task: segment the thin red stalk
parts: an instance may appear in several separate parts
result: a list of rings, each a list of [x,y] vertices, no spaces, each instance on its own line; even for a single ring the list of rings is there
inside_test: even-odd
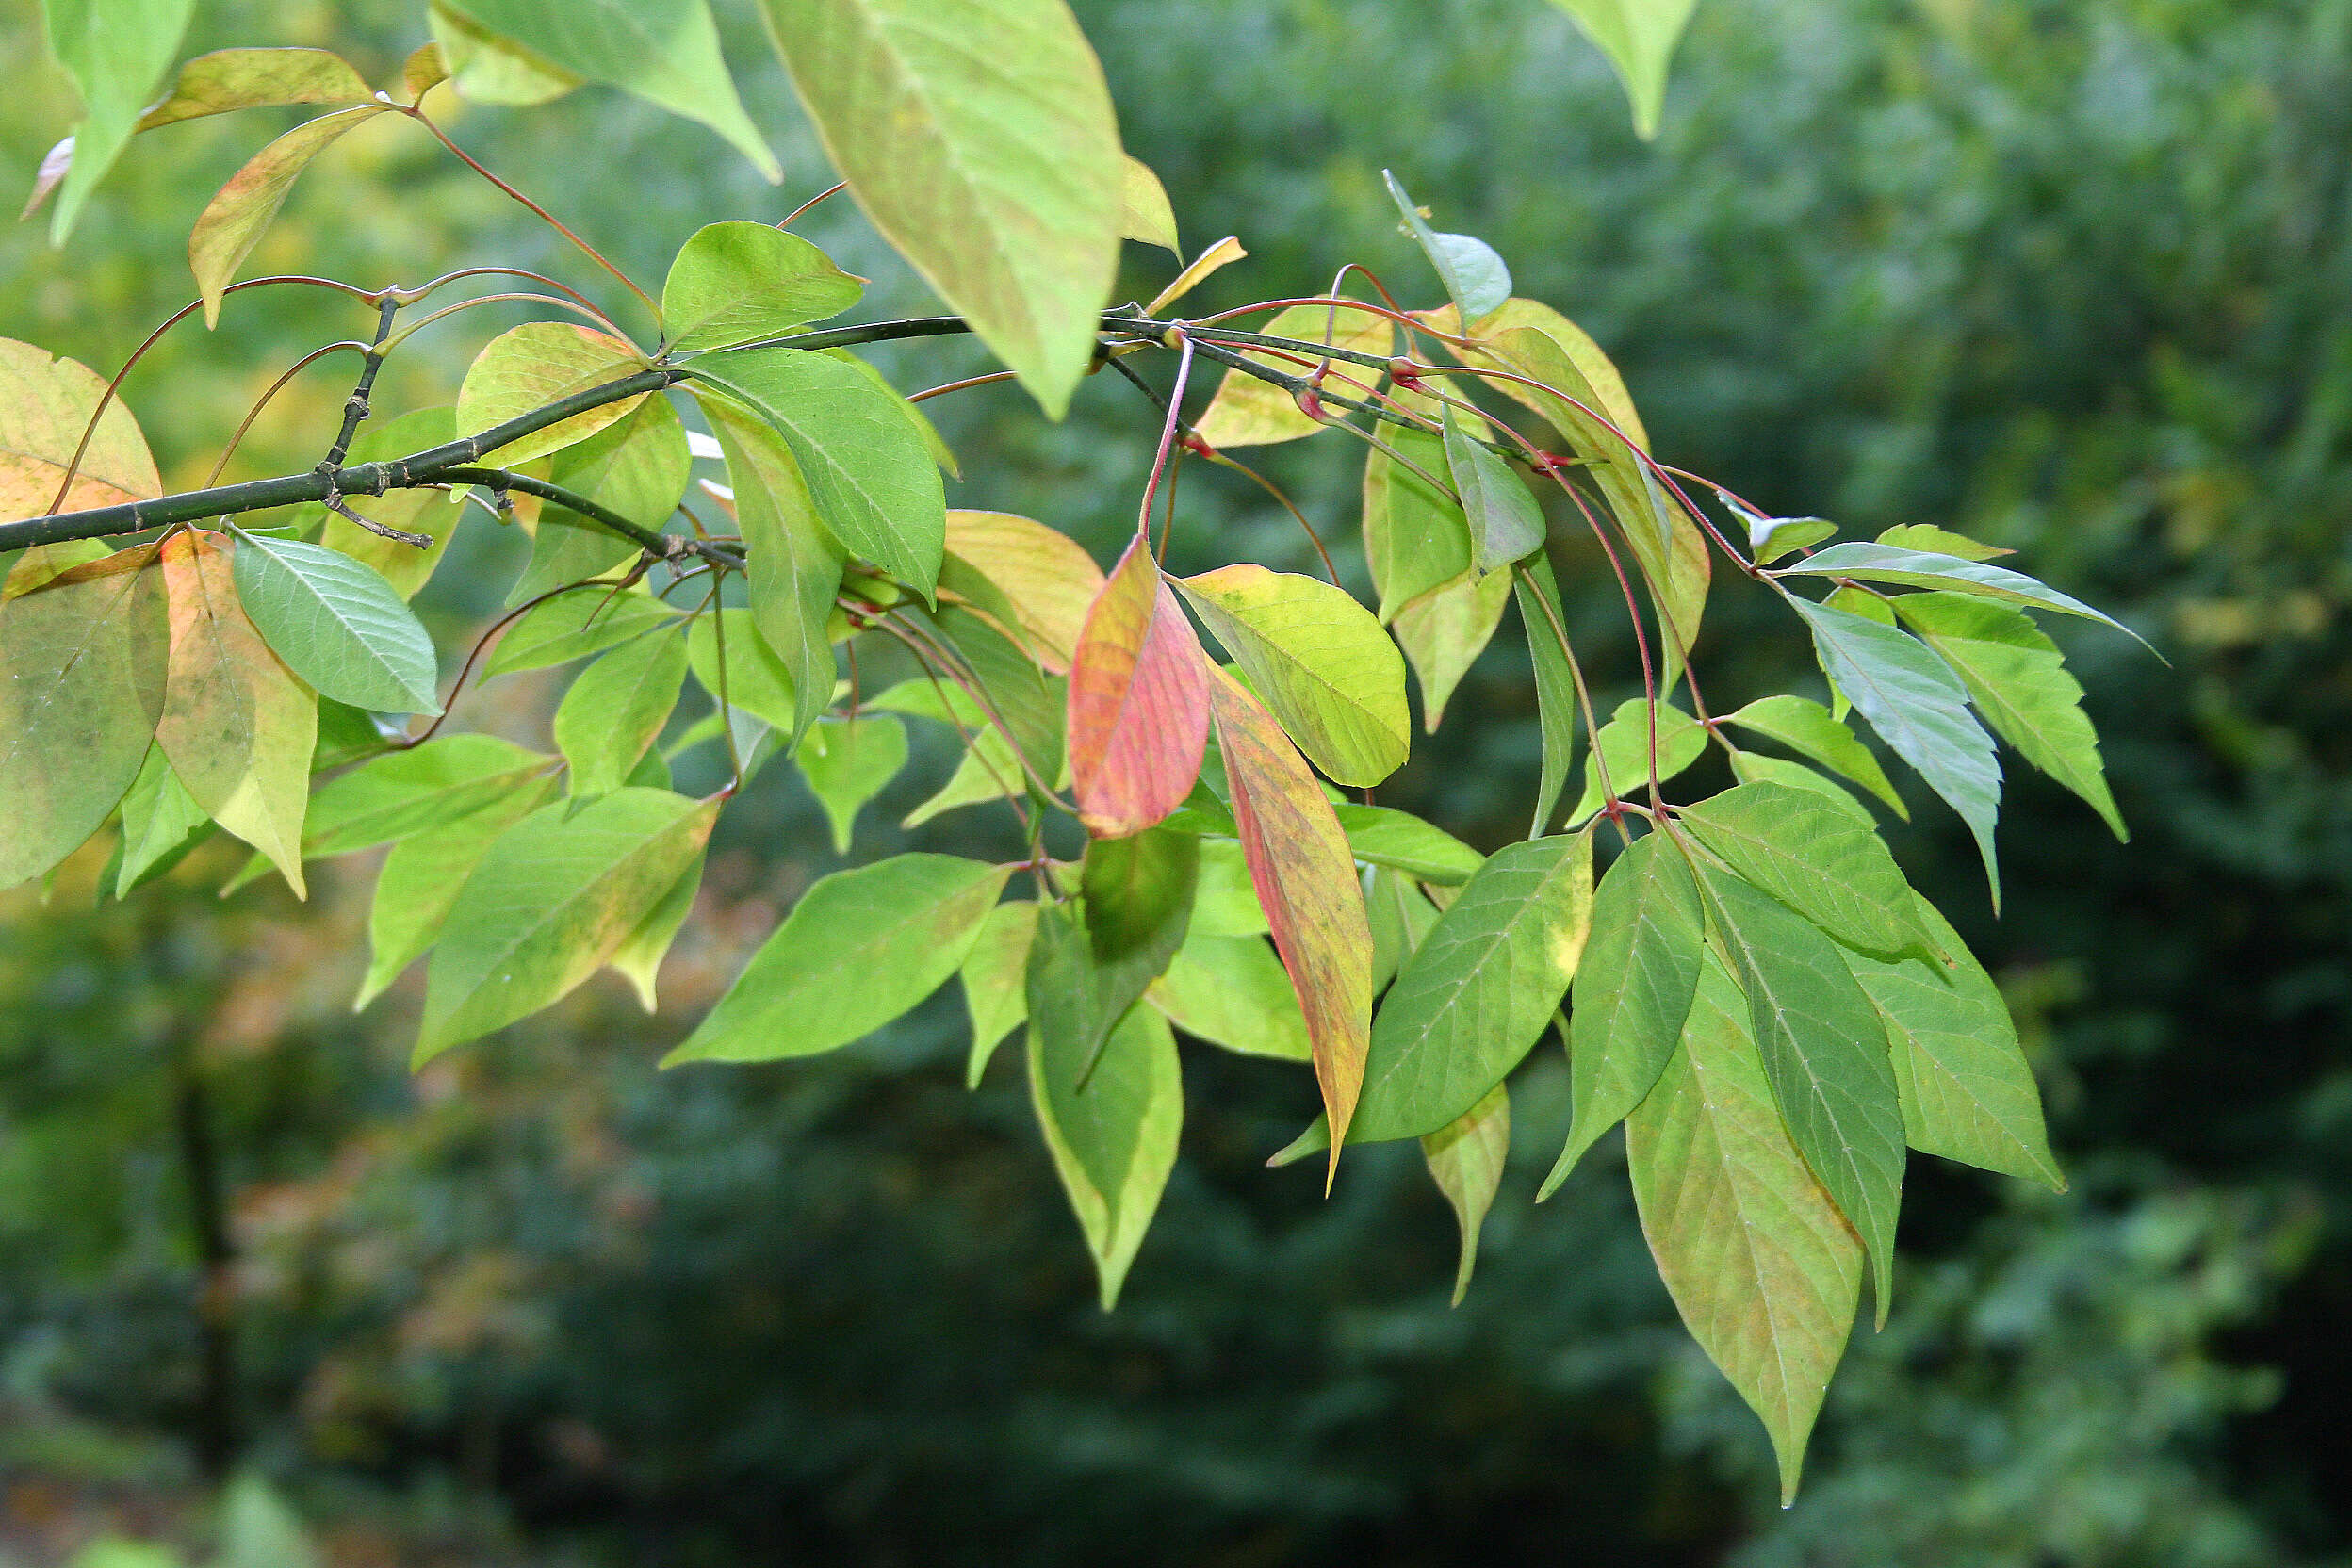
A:
[[[1138,535],[1148,540],[1152,501],[1161,475],[1167,465],[1181,421],[1180,412],[1194,358],[1194,348],[1190,338],[1179,331],[1180,361],[1168,406],[1163,431],[1144,493],[1138,519]]]
[[[474,276],[498,275],[516,277],[541,284],[559,292],[588,311],[617,337],[627,335],[584,295],[559,281],[528,270],[502,266],[480,266],[458,270],[442,275],[414,290],[393,290],[403,306],[414,305],[449,284]]]
[[[539,596],[512,610],[492,624],[477,641],[466,659],[442,706],[442,712],[434,717],[423,731],[396,743],[396,749],[411,749],[423,743],[434,735],[453,710],[474,666],[493,640],[514,622],[547,600],[589,584],[567,584]]]
[[[787,228],[790,224],[811,208],[845,188],[847,181],[837,183],[802,204],[773,226],[781,229]]]
[[[1339,583],[1334,564],[1319,536],[1299,509],[1274,482],[1253,468],[1232,458],[1227,453],[1217,452],[1213,455],[1212,461],[1241,473],[1263,488],[1291,514],[1305,533],[1322,563],[1328,578],[1335,587]]]
[[[386,341],[384,347],[386,351],[424,328],[445,318],[476,306],[495,302],[529,302],[547,304],[580,314],[603,326],[610,327],[611,323],[601,313],[560,298],[525,291],[497,293],[471,298],[443,308],[411,323],[396,335]]]
[[[1299,306],[1337,304],[1344,307],[1386,317],[1411,329],[1424,332],[1442,341],[1467,343],[1472,339],[1440,332],[1400,311],[1371,305],[1363,302],[1329,296],[1293,298],[1264,302],[1221,312],[1187,322],[1190,326],[1210,326],[1218,321],[1243,316]]]
[[[302,370],[314,362],[331,353],[346,351],[359,351],[364,355],[369,351],[369,345],[356,340],[343,340],[316,350],[299,359],[270,386],[251,407],[216,461],[202,488],[211,488],[217,483],[227,463],[255,420],[281,390]]]

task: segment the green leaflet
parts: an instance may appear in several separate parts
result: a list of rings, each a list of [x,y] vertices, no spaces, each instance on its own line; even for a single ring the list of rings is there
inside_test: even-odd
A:
[[[2108,615],[2022,573],[1965,557],[1897,547],[1878,543],[1846,542],[1828,548],[1773,574],[1777,576],[1802,573],[1947,590],[2009,603],[2046,608],[2102,623],[2138,638]]]
[[[1348,1135],[1351,1141],[1367,1142],[1433,1134],[1469,1110],[1518,1063],[1551,1021],[1584,952],[1593,915],[1590,831],[1510,844],[1487,860],[1432,928],[1392,986],[1374,1021],[1362,1094]]]
[[[1573,1122],[1561,1153],[1539,1191],[1539,1202],[1556,1189],[1592,1143],[1627,1115],[1652,1090],[1682,1031],[1700,975],[1705,929],[1699,892],[1682,852],[1654,832],[1627,848],[1602,877],[1593,899],[1590,937],[1574,988],[1568,1032],[1574,1099]]]
[[[1469,434],[1452,405],[1444,407],[1444,449],[1450,476],[1467,519],[1475,568],[1482,572],[1497,570],[1529,555],[1543,546],[1546,531],[1543,513],[1534,497],[1503,459]]]
[[[1569,14],[1610,60],[1627,94],[1637,133],[1644,141],[1656,138],[1671,58],[1697,0],[1552,0]]]
[[[1188,1034],[1238,1054],[1302,1063],[1313,1060],[1305,1021],[1297,994],[1273,948],[1261,935],[1218,936],[1190,931],[1164,974],[1151,985],[1145,995],[1172,1023]]]
[[[451,9],[445,0],[429,0],[428,17],[440,64],[457,93],[471,102],[532,106],[561,97],[582,85],[582,79]]]
[[[688,665],[687,639],[673,633],[639,638],[599,657],[573,679],[553,719],[553,736],[569,767],[569,792],[576,796],[596,795],[622,786],[657,739],[679,699]]]
[[[837,855],[848,854],[854,826],[859,809],[895,777],[907,760],[908,750],[904,724],[893,715],[866,715],[854,719],[822,722],[813,727],[792,755],[795,765],[827,816]]]
[[[2049,1148],[2037,1086],[1999,988],[1934,906],[1915,895],[1919,919],[1952,960],[1948,965],[1921,956],[1890,962],[1849,951],[1841,956],[1886,1025],[1908,1143],[1914,1149],[2064,1189],[2066,1184]]]
[[[1071,1004],[1086,1049],[1093,1051],[1153,980],[1164,974],[1184,939],[1198,882],[1200,847],[1196,837],[1154,827],[1125,838],[1090,840],[1081,872],[1086,945],[1084,956],[1063,954],[1070,987],[1080,995]],[[1036,951],[1048,957],[1066,935],[1067,920],[1048,920]],[[1034,992],[1041,969],[1032,960],[1030,1014],[1036,1018],[1041,1004]]]
[[[529,322],[506,332],[483,347],[467,369],[456,404],[455,426],[469,434],[483,433],[568,396],[622,380],[646,368],[647,361],[633,346],[606,333],[570,322]],[[591,408],[483,453],[485,460],[511,469],[574,445],[621,420],[648,400],[635,397]]]
[[[1372,940],[1372,981],[1375,993],[1386,988],[1438,921],[1440,911],[1408,876],[1389,867],[1368,866],[1363,879],[1365,906]]]
[[[162,75],[173,58],[194,10],[194,0],[43,0],[51,51],[73,77],[86,112],[73,135],[72,164],[64,175],[51,226],[51,243],[61,245],[75,224],[88,197],[128,142]]]
[[[836,670],[828,629],[841,583],[844,551],[820,521],[796,462],[778,434],[719,400],[709,399],[703,407],[727,462],[737,517],[750,558],[746,575],[752,620],[791,675],[797,700],[786,736],[795,743],[830,703]]]
[[[1906,549],[1942,554],[1970,561],[1983,561],[2016,553],[2008,548],[1989,545],[1932,525],[1911,524],[1890,527],[1877,536],[1877,544]]]
[[[731,220],[709,224],[691,237],[673,261],[661,296],[663,324],[673,349],[685,351],[719,349],[779,335],[846,311],[862,297],[864,281],[841,270],[817,246],[797,235],[758,221]]]
[[[369,914],[370,962],[353,1003],[354,1011],[364,1007],[437,941],[450,910],[456,906],[466,880],[492,844],[511,826],[538,808],[554,790],[554,778],[545,776],[517,781],[477,809],[400,840],[389,852],[380,871]]]
[[[1434,734],[1456,687],[1492,640],[1511,596],[1511,573],[1496,572],[1481,576],[1469,572],[1402,605],[1395,613],[1391,629],[1420,683],[1425,730]]]
[[[910,830],[953,808],[1020,796],[1025,786],[1019,760],[1000,730],[992,726],[984,726],[972,735],[972,742],[951,777],[936,792],[918,805],[901,820],[901,826]]]
[[[139,775],[164,703],[169,641],[164,592],[152,549],[137,549],[71,569],[44,587],[0,603],[0,888],[10,887],[49,871],[94,832]]]
[[[390,583],[365,564],[328,547],[239,532],[233,557],[235,579],[242,604],[272,651],[321,694],[358,708],[385,712],[438,715],[437,663],[431,638]]]
[[[1587,758],[1584,790],[1567,820],[1578,825],[1600,809],[1605,801],[1601,774],[1605,768],[1609,784],[1624,800],[1645,795],[1652,766],[1650,706],[1643,698],[1632,698],[1621,703],[1594,738],[1593,753]],[[1708,733],[1697,721],[1668,704],[1657,709],[1657,769],[1660,784],[1686,771],[1705,754]]]
[[[1468,236],[1435,232],[1430,228],[1394,174],[1384,170],[1382,177],[1406,226],[1440,277],[1462,321],[1472,321],[1501,306],[1511,295],[1511,278],[1500,256],[1486,243]]]
[[[925,998],[960,967],[1009,875],[1009,868],[939,855],[907,854],[823,878],[808,890],[689,1038],[664,1057],[663,1066],[694,1061],[757,1062],[820,1054],[849,1043],[895,1020]]]
[[[1040,776],[1051,780],[1063,771],[1068,687],[1061,678],[1045,676],[1017,643],[968,609],[949,605],[939,612],[933,623],[972,669],[1006,732]]]
[[[1993,835],[2002,778],[1992,743],[1968,710],[1967,691],[1954,672],[1932,649],[1899,629],[1856,613],[1791,596],[1788,602],[1809,625],[1822,666],[1837,686],[1892,749],[1911,764],[1969,826],[1985,865],[1996,910],[1999,906],[1999,881]]]
[[[641,589],[592,584],[558,594],[522,615],[502,633],[484,667],[484,677],[547,667],[605,651],[657,627],[674,624],[680,614]]]
[[[1903,1119],[1885,1025],[1845,965],[1838,946],[1806,921],[1735,875],[1704,867],[1701,873],[1714,925],[1747,1000],[1754,1037],[1792,1143],[1860,1236],[1872,1264],[1878,1320],[1883,1326],[1891,1297],[1893,1250],[1904,1161]]]
[[[1447,452],[1441,436],[1401,427],[1383,433],[1384,447],[1368,447],[1363,482],[1363,528],[1366,563],[1380,599],[1379,618],[1385,624],[1394,620],[1407,604],[1472,569],[1472,546],[1469,524],[1461,500],[1441,487],[1447,473]],[[1400,464],[1391,451],[1409,461]]]
[[[779,165],[744,112],[721,52],[717,30],[705,0],[436,0],[505,42],[510,42],[571,76],[613,86],[713,130],[742,152],[772,184],[782,178]]]
[[[1259,935],[1269,931],[1267,916],[1258,898],[1241,844],[1234,839],[1206,838],[1201,841],[1200,873],[1187,939],[1199,936],[1229,937]]]
[[[1778,1458],[1784,1504],[1795,1494],[1807,1439],[1858,1307],[1863,1257],[1858,1242],[1789,1139],[1751,1037],[1737,982],[1710,952],[1689,1020],[1655,1087],[1626,1120],[1627,1166],[1642,1225],[1663,1280],[1692,1336],[1764,1422]]]
[[[554,454],[551,481],[658,532],[676,510],[691,475],[692,460],[681,421],[667,398],[648,396],[619,419]],[[542,508],[530,563],[507,596],[510,607],[575,582],[604,576],[638,558],[640,546],[567,509],[549,504]]]
[[[1113,108],[1097,59],[1063,0],[761,0],[771,32],[829,156],[876,226],[1057,419],[1092,355],[1097,325],[1115,282],[1127,170]]]
[[[419,1065],[454,1047],[514,1021],[562,998],[607,962],[698,859],[719,808],[717,801],[698,802],[663,791],[629,786],[580,805],[557,801],[538,809],[498,839],[466,879],[433,951],[415,1064]]]
[[[1422,881],[1443,886],[1458,886],[1470,880],[1479,870],[1486,858],[1443,830],[1402,810],[1339,802],[1332,806],[1355,859],[1399,870]]]
[[[1124,157],[1120,237],[1160,246],[1182,259],[1182,249],[1177,225],[1168,198],[1154,171],[1130,155]]]
[[[1540,836],[1552,818],[1575,760],[1576,728],[1576,694],[1565,638],[1565,620],[1550,562],[1538,555],[1513,568],[1513,585],[1523,628],[1527,638],[1537,691],[1541,742],[1541,776],[1530,836]]]
[[[696,360],[688,372],[752,408],[785,438],[825,528],[847,548],[928,596],[936,585],[944,552],[945,503],[940,476],[923,442],[887,392],[853,366],[819,353],[774,347],[725,351]]]
[[[1744,880],[1769,893],[1838,939],[1864,951],[1889,956],[1928,940],[1913,913],[1914,895],[1876,832],[1815,792],[1769,782],[1743,783],[1679,812],[1678,822]]]
[[[1724,717],[1723,723],[1738,725],[1783,743],[1821,766],[1863,786],[1906,821],[1909,813],[1874,756],[1821,704],[1803,697],[1784,694],[1763,697]]]
[[[1421,1138],[1425,1160],[1432,1177],[1455,1212],[1462,1240],[1451,1304],[1458,1307],[1464,1298],[1473,1274],[1482,1225],[1500,1184],[1510,1147],[1510,1115],[1507,1086],[1499,1082],[1478,1103],[1452,1123]]]
[[[158,874],[194,841],[210,821],[172,771],[159,747],[151,745],[144,763],[122,801],[122,833],[113,890],[118,899],[148,878],[151,871]]]
[[[312,798],[302,845],[305,858],[326,858],[398,841],[486,808],[522,788],[544,771],[551,759],[486,733],[444,734],[413,748],[388,752],[366,761],[319,787]]]
[[[686,640],[690,664],[696,679],[712,698],[749,713],[790,734],[798,707],[791,674],[772,647],[760,635],[750,611],[731,608],[705,612],[693,622]]]
[[[976,1088],[997,1046],[1028,1018],[1026,977],[1028,956],[1037,924],[1039,906],[1034,901],[1004,901],[989,910],[959,971],[972,1034],[967,1069],[967,1086]]]
[[[698,854],[683,874],[607,959],[609,966],[630,983],[645,1012],[650,1014],[658,1010],[657,978],[659,968],[694,906],[704,871],[704,858]],[[659,764],[659,757],[647,757],[647,762]],[[660,787],[667,787],[666,768]],[[646,782],[640,776],[631,783]]]
[[[1400,767],[1409,754],[1411,727],[1401,655],[1373,616],[1344,591],[1316,580],[1242,563],[1177,582],[1217,641],[1230,652],[1300,750],[1326,775],[1342,785],[1374,786]]]
[[[2031,762],[2095,808],[2120,841],[2130,837],[2105,780],[2096,730],[2082,708],[2082,688],[2065,668],[2060,650],[2024,613],[2007,606],[1944,593],[1903,595],[1894,601],[1896,612],[1960,677],[1984,718]]]
[[[1033,1102],[1046,1143],[1097,1266],[1102,1308],[1111,1310],[1158,1203],[1176,1155],[1183,1116],[1182,1067],[1167,1022],[1151,1008],[1136,1008],[1114,1030],[1099,1054],[1081,1050],[1078,1037],[1052,1008],[1032,1017],[1028,1036],[1028,1066]]]

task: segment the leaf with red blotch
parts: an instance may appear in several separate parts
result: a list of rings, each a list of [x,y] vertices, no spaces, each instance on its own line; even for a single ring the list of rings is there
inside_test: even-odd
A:
[[[1138,533],[1088,611],[1072,657],[1068,695],[1068,756],[1082,823],[1100,839],[1130,836],[1160,822],[1184,800],[1200,773],[1209,720],[1209,666],[1190,623],[1161,575],[1145,538]]]
[[[1372,998],[1371,932],[1352,853],[1331,804],[1299,752],[1265,707],[1230,675],[1217,669],[1209,688],[1239,837],[1260,902],[1305,1016],[1315,1066],[1331,1130],[1332,1172],[1361,1091],[1369,1042]]]

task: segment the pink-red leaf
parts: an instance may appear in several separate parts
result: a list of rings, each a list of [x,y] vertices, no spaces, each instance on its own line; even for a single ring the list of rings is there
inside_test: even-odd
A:
[[[1190,624],[1139,533],[1089,609],[1071,661],[1068,703],[1069,760],[1082,822],[1096,838],[1125,837],[1159,823],[1184,800],[1199,776],[1210,717],[1209,665]]]
[[[1328,799],[1300,754],[1265,707],[1232,677],[1215,670],[1210,691],[1238,833],[1260,902],[1303,1011],[1331,1136],[1332,1169],[1361,1092],[1369,1040],[1372,997],[1371,936],[1361,886],[1347,838]]]

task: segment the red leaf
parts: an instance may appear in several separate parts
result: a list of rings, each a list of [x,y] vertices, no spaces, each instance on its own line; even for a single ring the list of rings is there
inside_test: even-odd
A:
[[[1361,1091],[1369,1039],[1372,1001],[1371,937],[1360,882],[1346,835],[1304,759],[1264,706],[1232,677],[1215,670],[1210,694],[1229,782],[1232,808],[1255,890],[1303,1010],[1331,1133],[1331,1158],[1333,1170]]]
[[[1068,719],[1069,760],[1082,823],[1096,837],[1123,838],[1157,824],[1184,800],[1200,773],[1209,720],[1209,666],[1190,624],[1161,575],[1144,538],[1138,533],[1089,609],[1073,655],[1069,684]]]

